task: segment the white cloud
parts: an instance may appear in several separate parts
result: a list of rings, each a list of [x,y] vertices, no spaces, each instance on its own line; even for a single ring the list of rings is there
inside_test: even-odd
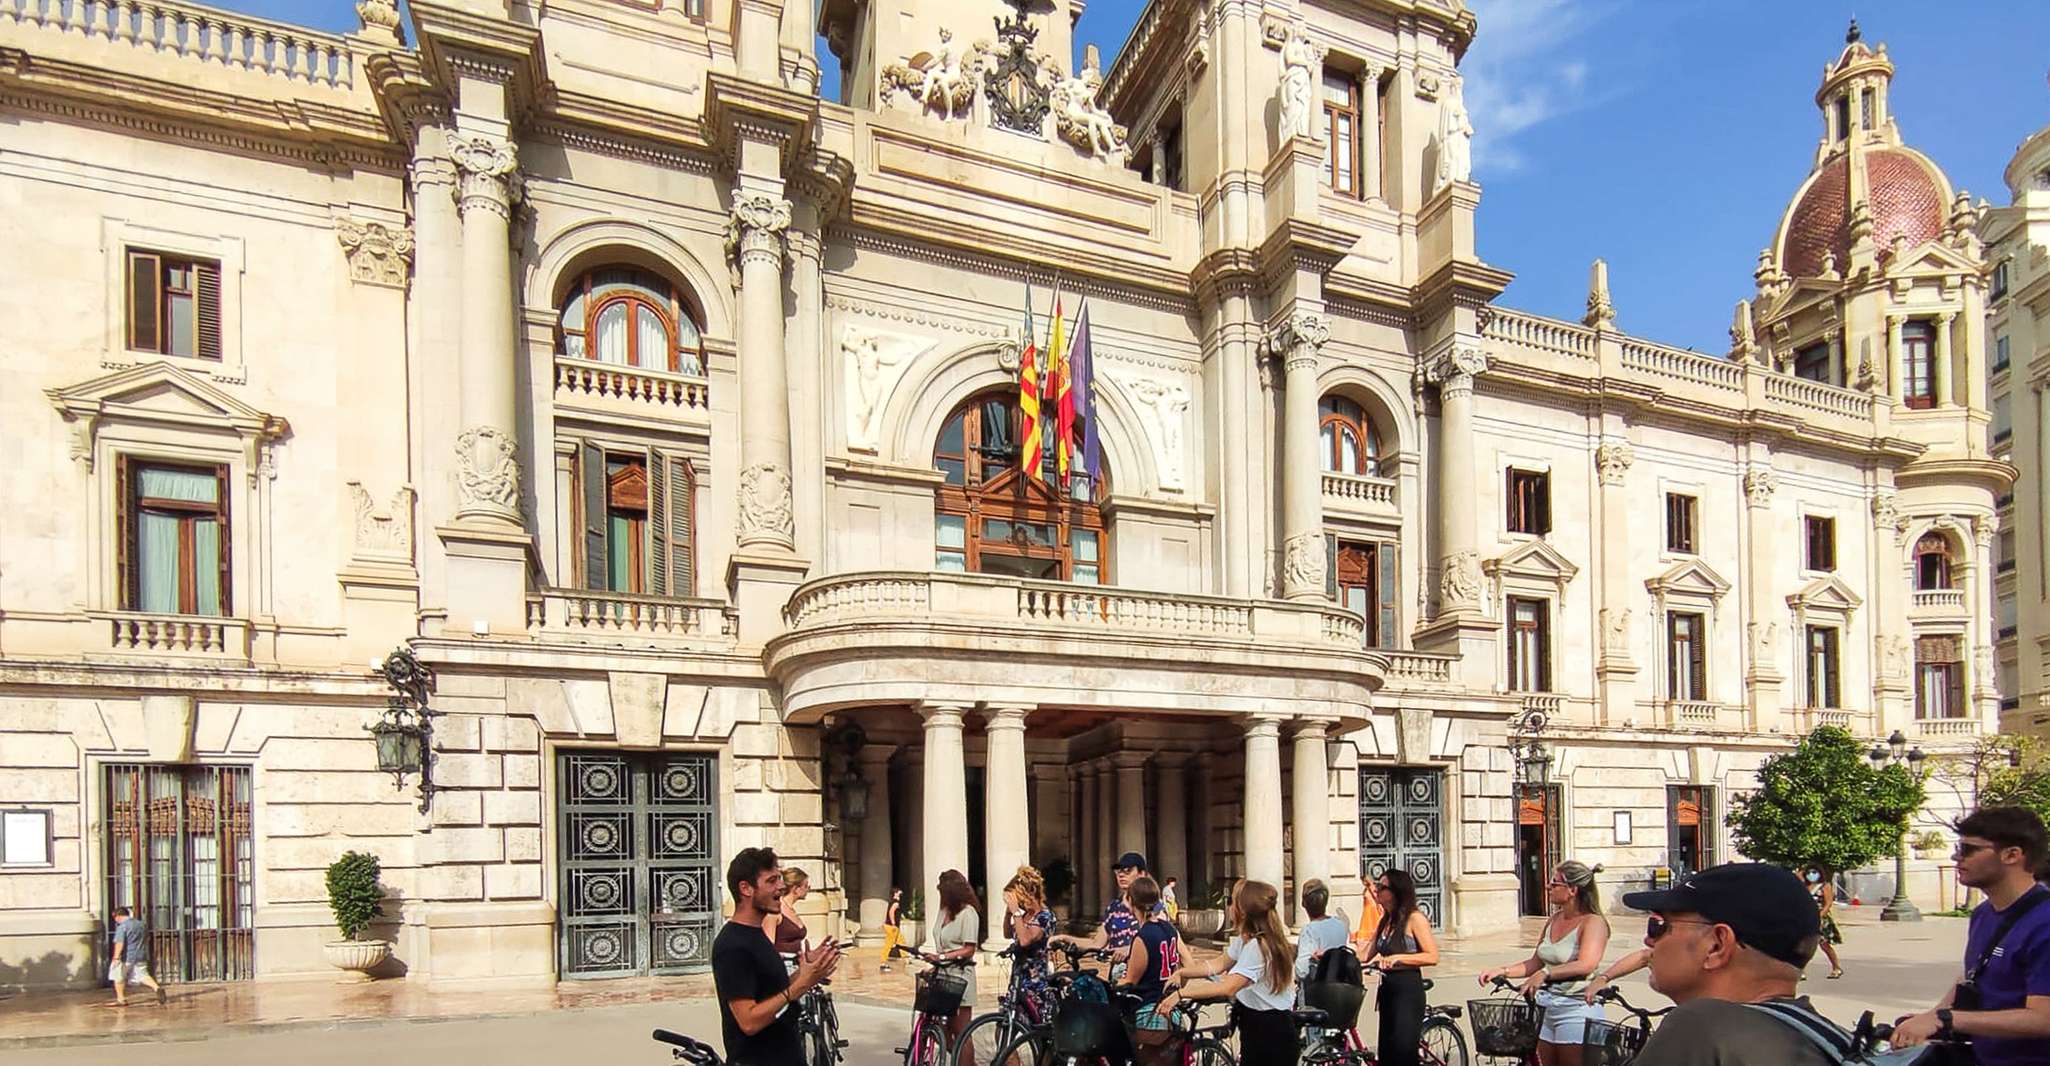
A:
[[[1474,162],[1479,173],[1521,170],[1527,161],[1512,143],[1517,134],[1588,103],[1590,62],[1574,53],[1577,41],[1608,5],[1600,0],[1469,0],[1479,20],[1480,32],[1461,66],[1467,103],[1475,129]]]

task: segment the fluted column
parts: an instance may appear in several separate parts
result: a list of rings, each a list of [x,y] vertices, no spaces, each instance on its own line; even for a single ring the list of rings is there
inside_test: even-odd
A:
[[[737,343],[741,400],[741,469],[737,482],[739,547],[789,554],[795,549],[790,434],[782,291],[783,240],[792,218],[792,203],[775,193],[736,191],[729,225],[741,266],[741,293]]]
[[[1363,173],[1365,198],[1371,200],[1384,199],[1383,190],[1381,128],[1381,100],[1379,85],[1382,69],[1370,64],[1362,69],[1360,84],[1362,95],[1362,123],[1357,135],[1364,148],[1361,166]]]
[[[1474,379],[1488,367],[1486,357],[1477,345],[1454,344],[1426,365],[1426,378],[1440,389],[1440,461],[1438,498],[1447,504],[1438,508],[1439,584],[1439,613],[1476,612],[1481,608],[1481,576],[1476,543],[1477,509],[1457,503],[1478,496],[1475,480],[1473,394]]]
[[[1329,880],[1331,876],[1329,842],[1331,817],[1328,785],[1326,741],[1327,723],[1313,720],[1299,724],[1294,736],[1292,792],[1294,893],[1298,924],[1308,920],[1301,906],[1303,886],[1311,879]]]
[[[862,776],[868,787],[868,806],[861,824],[859,899],[860,938],[864,943],[881,940],[894,868],[891,816],[892,812],[889,760],[896,750],[895,745],[871,744],[863,747],[859,755]]]
[[[462,242],[460,371],[462,432],[458,440],[458,517],[517,525],[521,523],[521,488],[516,425],[516,386],[510,240],[510,215],[523,190],[514,145],[499,136],[456,132],[447,139],[458,176]]]
[[[1283,503],[1282,595],[1291,600],[1319,600],[1325,598],[1326,553],[1322,526],[1321,465],[1319,461],[1318,354],[1330,333],[1323,315],[1297,312],[1268,335],[1267,344],[1271,356],[1284,362],[1282,499]]]
[[[1073,861],[1076,877],[1075,895],[1078,914],[1090,914],[1100,909],[1099,872],[1096,867],[1097,841],[1097,795],[1100,775],[1094,765],[1084,765],[1076,770],[1079,782],[1076,821],[1079,831]]]
[[[1027,775],[1024,739],[1029,708],[1013,706],[992,707],[986,728],[985,801],[985,870],[990,898],[987,902],[992,917],[986,916],[986,935],[999,951],[1005,945],[1001,917],[1001,888],[1029,858]]]
[[[918,709],[924,720],[923,873],[920,889],[927,896],[929,917],[938,903],[934,895],[938,875],[949,868],[966,872],[969,868],[963,727],[965,707],[955,704],[925,704]]]
[[[1185,887],[1198,879],[1189,862],[1187,827],[1187,756],[1179,752],[1160,752],[1155,758],[1158,821],[1156,854],[1147,856],[1157,877],[1163,879],[1169,876],[1180,877]]]
[[[1145,765],[1149,756],[1143,752],[1125,751],[1114,757],[1117,769],[1116,836],[1113,841],[1112,853],[1137,852],[1145,854],[1147,841],[1146,824]]]
[[[1938,314],[1935,341],[1935,352],[1932,367],[1932,384],[1935,395],[1935,406],[1951,406],[1955,402],[1951,389],[1954,376],[1952,361],[1952,325],[1956,315],[1952,311]]]
[[[1255,714],[1246,720],[1244,738],[1244,823],[1245,871],[1248,879],[1281,886],[1284,878],[1282,778],[1278,739],[1280,716]]]

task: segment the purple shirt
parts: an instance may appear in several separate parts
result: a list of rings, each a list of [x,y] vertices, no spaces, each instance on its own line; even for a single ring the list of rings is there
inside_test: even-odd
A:
[[[2021,918],[2002,940],[1978,980],[1983,1010],[2017,1009],[2025,1005],[2027,996],[2050,996],[2050,900],[2043,901]],[[2050,1041],[1973,1037],[1970,1044],[1980,1066],[2050,1066]],[[2004,917],[1989,901],[1980,903],[1971,916],[1964,960],[1967,973],[1978,964]],[[2038,894],[2047,890],[2039,886],[2030,891]]]

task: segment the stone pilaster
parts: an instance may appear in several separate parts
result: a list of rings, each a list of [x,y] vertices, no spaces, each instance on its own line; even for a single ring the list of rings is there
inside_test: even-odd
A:
[[[795,554],[795,522],[788,380],[782,288],[785,237],[792,221],[792,205],[779,191],[743,190],[735,192],[728,231],[729,249],[738,262],[741,287],[737,343],[740,393],[740,469],[736,482],[737,543],[728,575],[740,617],[740,637],[748,645],[760,644],[782,630],[781,609],[804,577],[809,565]]]
[[[1097,768],[1092,764],[1077,768],[1076,811],[1075,821],[1078,831],[1072,862],[1076,876],[1075,900],[1077,917],[1092,914],[1100,910],[1102,889],[1100,884],[1102,873],[1097,866],[1098,834],[1097,820],[1098,794],[1101,776]]]
[[[1130,852],[1146,853],[1145,767],[1149,755],[1138,751],[1123,751],[1115,756],[1117,787],[1115,808],[1115,835],[1112,839],[1112,850],[1115,856]]]
[[[1329,325],[1321,314],[1296,313],[1269,334],[1266,343],[1271,356],[1282,361],[1285,369],[1283,405],[1283,536],[1282,593],[1289,600],[1318,600],[1325,597],[1325,549],[1322,519],[1318,405],[1318,353],[1329,337]]]
[[[1627,488],[1627,476],[1636,455],[1626,440],[1610,439],[1598,444],[1595,453],[1600,517],[1601,603],[1598,613],[1598,655],[1596,668],[1603,720],[1615,725],[1634,716],[1636,666],[1632,655],[1633,617],[1630,601],[1631,503]]]
[[[1908,606],[1911,585],[1906,566],[1907,516],[1899,510],[1897,493],[1889,486],[1880,486],[1872,496],[1872,572],[1869,586],[1874,638],[1871,656],[1876,717],[1874,734],[1884,735],[1894,728],[1906,729],[1911,725],[1913,652],[1909,637]]]

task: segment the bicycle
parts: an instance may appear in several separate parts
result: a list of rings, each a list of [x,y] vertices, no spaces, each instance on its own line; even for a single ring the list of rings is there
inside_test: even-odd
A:
[[[966,982],[973,979],[972,974],[950,974],[948,970],[965,970],[973,965],[973,959],[941,959],[927,963],[929,968],[917,975],[913,1025],[907,1046],[894,1049],[895,1053],[902,1055],[905,1066],[937,1066],[950,1061],[947,1027],[967,992]]]
[[[1037,1002],[1025,992],[1017,945],[1011,945],[998,954],[998,958],[1011,961],[1011,969],[1006,991],[999,996],[996,1010],[979,1015],[972,1019],[953,1046],[950,1062],[955,1066],[987,1066],[998,1061],[996,1054],[1021,1034],[1047,1031],[1051,1018],[1041,1017]],[[1108,959],[1108,953],[1092,953],[1061,943],[1051,948],[1069,954],[1069,971],[1079,970],[1079,956],[1085,953]],[[1019,1066],[1028,1066],[1044,1053],[1044,1045],[1034,1047],[1035,1056]]]
[[[1302,1066],[1378,1066],[1379,1058],[1375,1051],[1367,1047],[1354,1026],[1319,1025],[1306,1022],[1298,1010],[1298,1021],[1306,1035]],[[1419,1061],[1425,1066],[1466,1066],[1469,1056],[1465,1038],[1456,1023],[1464,1011],[1458,1006],[1427,1005],[1419,1037]],[[1423,988],[1427,992],[1435,985],[1431,979],[1423,979]]]
[[[1020,1033],[987,1064],[978,1059],[976,1066],[1130,1066],[1137,1053],[1135,1015],[1145,1004],[1139,996],[1127,991],[1114,991],[1111,1002],[1064,1000],[1064,1005],[1079,1004],[1071,1013],[1058,1014],[1051,1028]],[[1170,1027],[1180,1044],[1179,1066],[1236,1066],[1236,1060],[1225,1042],[1233,1032],[1231,1021],[1208,1027],[1199,1025],[1202,1004],[1183,1000],[1170,1013]],[[1072,984],[1072,971],[1053,975],[1056,982]],[[1099,1008],[1114,1008],[1115,1014]]]
[[[693,1038],[658,1028],[653,1030],[652,1036],[654,1040],[672,1045],[672,1058],[689,1066],[724,1066],[719,1056],[709,1045]]]
[[[806,991],[797,1003],[799,1025],[806,1066],[835,1066],[844,1059],[844,1050],[850,1043],[839,1036],[837,1012],[829,990],[829,978]],[[781,956],[787,968],[794,972],[797,956],[785,953]],[[836,945],[841,952],[850,951],[855,945],[849,939]]]
[[[1646,1010],[1633,1006],[1615,987],[1604,987],[1596,995],[1596,1003],[1615,1003],[1635,1019],[1634,1027],[1629,1021],[1611,1022],[1605,1019],[1590,1019],[1587,1023],[1583,1042],[1585,1066],[1625,1066],[1636,1058],[1649,1039],[1653,1021],[1670,1012],[1671,1007],[1653,1011]]]
[[[1536,1066],[1536,1049],[1544,1011],[1530,999],[1520,995],[1468,1001],[1466,1005],[1474,1038],[1474,1050],[1480,1055],[1498,1059],[1508,1059],[1521,1066]],[[1499,975],[1490,982],[1492,989],[1517,993],[1519,985]]]

